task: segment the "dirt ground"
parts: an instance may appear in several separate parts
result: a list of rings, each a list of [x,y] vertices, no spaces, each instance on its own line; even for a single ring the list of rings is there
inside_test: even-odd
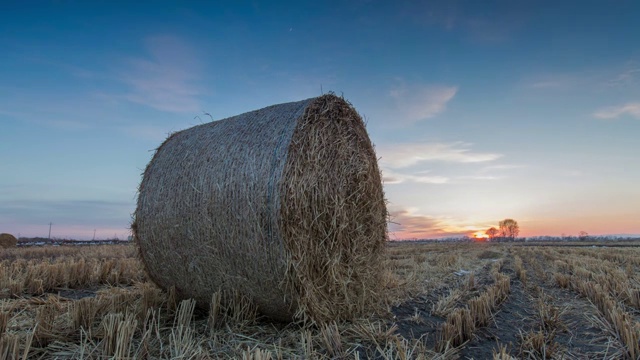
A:
[[[611,254],[618,256],[618,262],[609,262],[604,266],[619,269],[626,268],[629,275],[628,292],[632,293],[638,289],[637,265],[639,252],[637,245],[626,245],[626,253],[613,249],[590,246],[579,254],[575,250],[584,246],[571,244],[556,248],[564,252],[552,258],[543,256],[545,246],[496,245],[491,251],[500,252],[499,258],[504,261],[502,272],[510,277],[511,284],[510,293],[493,314],[489,325],[476,329],[472,338],[457,348],[457,356],[463,359],[489,359],[507,354],[513,358],[550,359],[636,359],[637,353],[629,354],[628,346],[623,342],[615,325],[610,323],[588,297],[568,288],[559,287],[554,277],[557,269],[552,259],[577,259],[593,257],[597,258]],[[440,289],[402,303],[392,309],[399,333],[408,338],[424,338],[429,346],[435,346],[439,329],[446,317],[434,315],[430,310],[440,297],[446,294],[446,289]],[[617,300],[636,322],[632,325],[637,335],[640,328],[638,321],[640,312],[637,305],[633,306],[625,305],[625,296],[618,296]],[[488,266],[483,266],[476,278],[481,277],[477,288],[466,297],[474,296],[489,284]],[[527,275],[523,278],[517,275],[514,263],[514,255],[523,259],[522,268]],[[460,298],[457,305],[462,307],[465,300]],[[551,314],[542,312],[546,308]],[[536,344],[535,339],[541,340]]]

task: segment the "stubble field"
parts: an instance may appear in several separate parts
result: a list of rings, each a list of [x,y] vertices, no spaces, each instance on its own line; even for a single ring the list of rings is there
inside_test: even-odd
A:
[[[370,317],[346,323],[310,324],[277,324],[260,318],[249,301],[236,294],[214,294],[211,309],[197,309],[191,300],[178,301],[173,291],[164,292],[148,281],[132,245],[20,248],[0,252],[0,359],[108,359],[198,359],[221,358],[263,359],[456,359],[640,359],[640,247],[628,247],[526,246],[522,244],[444,244],[388,243],[380,294],[381,310]]]

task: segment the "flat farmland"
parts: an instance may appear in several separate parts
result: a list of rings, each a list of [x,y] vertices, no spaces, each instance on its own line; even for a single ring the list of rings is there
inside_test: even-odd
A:
[[[575,246],[565,243],[543,246],[518,243],[497,244],[481,243],[388,243],[379,293],[380,309],[370,317],[342,323],[283,324],[270,322],[260,317],[250,300],[233,293],[214,294],[210,309],[198,309],[193,301],[177,299],[174,290],[163,291],[149,281],[132,245],[73,246],[19,248],[7,249],[0,253],[0,359],[212,359],[221,358],[268,359],[640,359],[640,247]]]

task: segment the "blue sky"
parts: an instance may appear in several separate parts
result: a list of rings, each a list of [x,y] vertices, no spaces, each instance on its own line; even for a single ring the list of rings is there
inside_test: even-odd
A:
[[[124,5],[111,2],[44,1],[28,4],[10,1],[0,4],[0,190],[0,231],[29,236],[47,236],[49,222],[53,222],[52,237],[93,238],[126,237],[142,170],[167,134],[210,120],[203,112],[219,119],[273,104],[304,99],[332,91],[345,96],[367,120],[369,133],[376,147],[385,179],[385,189],[393,219],[391,239],[451,236],[483,230],[510,216],[519,221],[523,235],[640,233],[640,141],[640,3],[633,1],[506,1],[490,2],[462,1],[198,2],[142,2]]]

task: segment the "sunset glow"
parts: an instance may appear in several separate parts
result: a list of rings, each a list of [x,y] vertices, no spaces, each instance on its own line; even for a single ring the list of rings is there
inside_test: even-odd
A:
[[[472,234],[472,236],[476,239],[480,239],[485,240],[489,238],[489,236],[484,233],[486,232],[482,231],[478,231]]]

